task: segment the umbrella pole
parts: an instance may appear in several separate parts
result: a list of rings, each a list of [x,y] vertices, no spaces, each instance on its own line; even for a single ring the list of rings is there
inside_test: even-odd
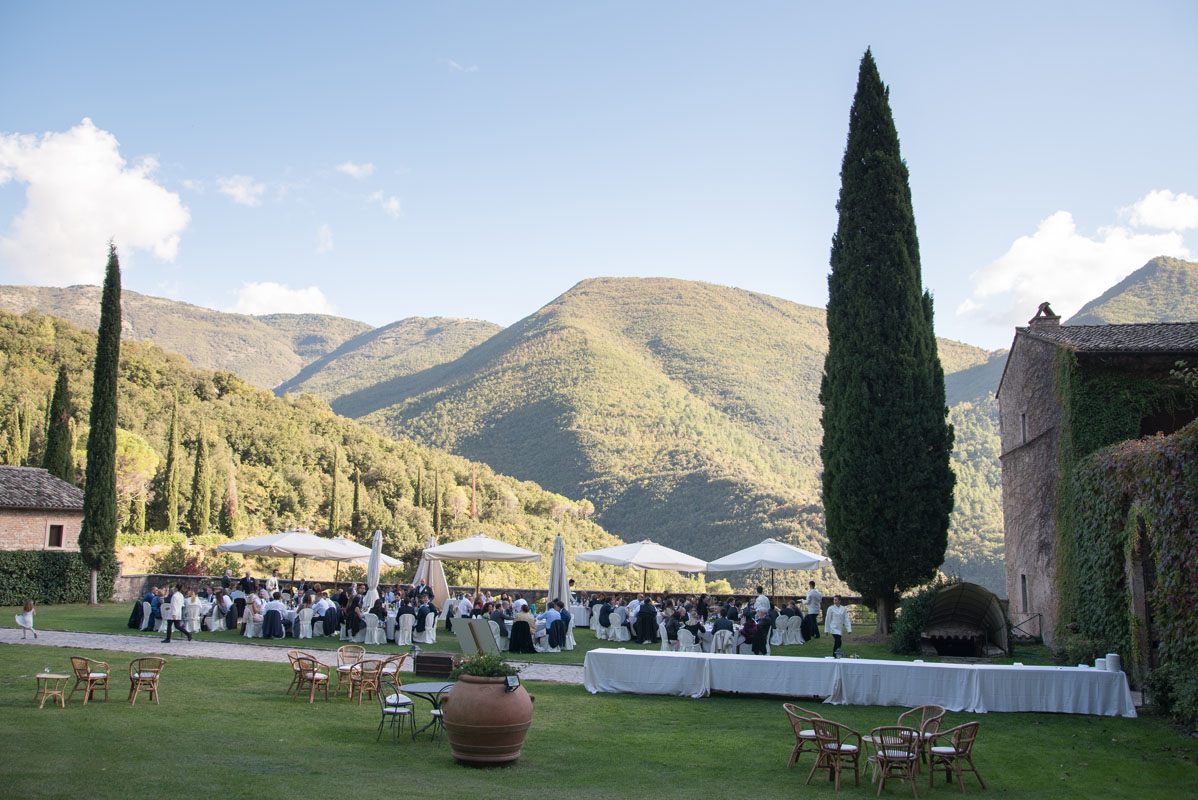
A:
[[[339,571],[340,561],[337,561],[335,571],[334,588],[336,588],[339,576]]]
[[[643,583],[642,593],[647,593],[647,574],[648,570],[644,570]]]
[[[293,553],[293,563],[291,573],[291,581],[294,582],[295,569],[297,556]]]
[[[476,588],[475,595],[477,596],[480,590],[480,576],[481,558],[476,561]]]
[[[775,587],[775,569],[771,567],[771,600],[775,600],[775,594],[776,596]]]

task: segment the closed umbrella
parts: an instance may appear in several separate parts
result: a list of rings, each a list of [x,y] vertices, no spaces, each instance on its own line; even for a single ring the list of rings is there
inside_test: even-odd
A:
[[[435,598],[440,598],[442,620],[447,617],[449,606],[449,590],[443,567],[440,562],[422,556],[412,582],[417,585],[423,580],[431,589]],[[435,547],[437,543],[436,536],[430,536],[427,543],[428,548]]]
[[[534,562],[542,560],[540,554],[486,536],[480,533],[469,538],[434,547],[426,548],[423,552],[424,558],[436,560],[476,560],[476,594],[480,586],[480,569],[482,560],[512,562]]]
[[[376,530],[373,536],[371,554],[368,562],[366,583],[368,587],[365,602],[368,609],[372,607],[379,595],[378,588],[381,556],[382,534],[381,530]]]
[[[559,534],[555,540],[551,564],[549,580],[549,589],[547,599],[550,603],[557,599],[561,599],[567,606],[570,602],[570,594],[566,566],[563,537]]]
[[[814,570],[831,563],[831,559],[770,538],[760,543],[728,555],[707,564],[707,572],[719,572],[769,568],[771,575],[771,597],[774,593],[774,573],[775,569],[800,570]]]
[[[616,546],[577,554],[574,558],[579,561],[592,562],[638,569],[646,571],[643,583],[643,589],[647,587],[647,571],[653,569],[686,572],[702,572],[707,568],[707,562],[684,553],[647,540],[639,542]]]

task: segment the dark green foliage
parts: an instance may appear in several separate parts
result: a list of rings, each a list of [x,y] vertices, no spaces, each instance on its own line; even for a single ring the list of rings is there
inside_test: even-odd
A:
[[[136,497],[130,502],[129,525],[129,533],[136,535],[143,534],[145,530],[146,512],[146,502],[144,498],[140,497]]]
[[[57,551],[0,551],[0,605],[15,606],[22,604],[26,599],[32,599],[37,604],[80,603],[89,601],[91,571],[83,561],[80,553]],[[106,600],[111,596],[118,566],[113,558],[99,569],[97,576],[97,600]]]
[[[924,629],[932,603],[937,593],[944,588],[958,583],[960,579],[938,576],[933,582],[920,588],[902,601],[901,611],[895,624],[890,646],[893,652],[901,654],[914,654],[920,652],[921,634]]]
[[[178,415],[178,398],[175,397],[172,406],[170,428],[168,433],[167,456],[163,474],[164,482],[164,489],[162,493],[165,515],[165,530],[170,534],[178,533],[178,520],[180,481],[179,469],[181,454],[180,433]]]
[[[462,675],[467,675],[479,677],[502,677],[513,676],[519,674],[519,669],[508,663],[502,655],[480,652],[462,660],[457,668],[453,670],[450,676],[450,680],[456,680]]]
[[[47,427],[47,439],[42,466],[51,474],[73,485],[77,482],[70,426],[70,421],[74,413],[70,396],[66,364],[59,366],[53,397],[51,402]]]
[[[211,515],[211,486],[207,437],[202,427],[197,436],[192,485],[191,505],[188,516],[189,528],[191,536],[202,536],[208,533]]]
[[[332,464],[332,470],[331,491],[329,503],[329,516],[328,520],[329,536],[334,538],[338,535],[340,527],[340,520],[337,488],[338,490],[340,453],[339,449],[334,449]]]
[[[360,469],[355,466],[354,477],[354,485],[351,520],[351,537],[356,539],[361,538],[364,533],[362,526],[361,499],[362,489]]]
[[[80,550],[84,561],[94,572],[100,570],[113,560],[117,525],[115,469],[120,358],[121,294],[119,264],[115,247],[111,244],[101,298],[101,307],[92,390],[84,490],[84,516],[79,539]]]
[[[439,536],[441,527],[441,506],[440,499],[441,497],[439,485],[439,475],[434,473],[434,498],[433,517],[434,533]]]
[[[922,288],[918,246],[907,173],[887,98],[870,51],[862,59],[841,174],[838,227],[832,248],[827,319],[829,346],[820,394],[823,405],[823,496],[829,553],[839,576],[854,589],[879,601],[879,615],[903,590],[931,579],[944,559],[955,478],[949,464],[954,432],[947,423],[943,376],[933,329],[932,298]]]
[[[234,537],[239,533],[238,516],[238,500],[235,470],[234,465],[230,462],[228,469],[225,491],[218,518],[218,528],[221,533],[230,537]]]

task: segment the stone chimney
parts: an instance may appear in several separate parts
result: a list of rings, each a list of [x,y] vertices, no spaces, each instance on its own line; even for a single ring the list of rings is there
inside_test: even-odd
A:
[[[1040,303],[1035,316],[1029,322],[1029,326],[1034,329],[1036,328],[1059,327],[1061,318],[1053,312],[1048,301]]]

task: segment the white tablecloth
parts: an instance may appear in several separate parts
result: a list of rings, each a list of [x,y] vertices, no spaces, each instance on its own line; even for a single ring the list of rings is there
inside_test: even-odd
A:
[[[712,691],[823,697],[831,704],[916,706],[933,702],[953,711],[984,713],[991,711],[1053,712],[1133,717],[1137,716],[1125,673],[1073,667],[1034,667],[904,662],[857,659],[824,659],[649,651],[602,648],[586,653],[583,685],[591,692],[620,692],[704,697]]]
[[[582,605],[571,605],[570,612],[576,627],[588,627],[590,619],[590,612],[589,607]]]

